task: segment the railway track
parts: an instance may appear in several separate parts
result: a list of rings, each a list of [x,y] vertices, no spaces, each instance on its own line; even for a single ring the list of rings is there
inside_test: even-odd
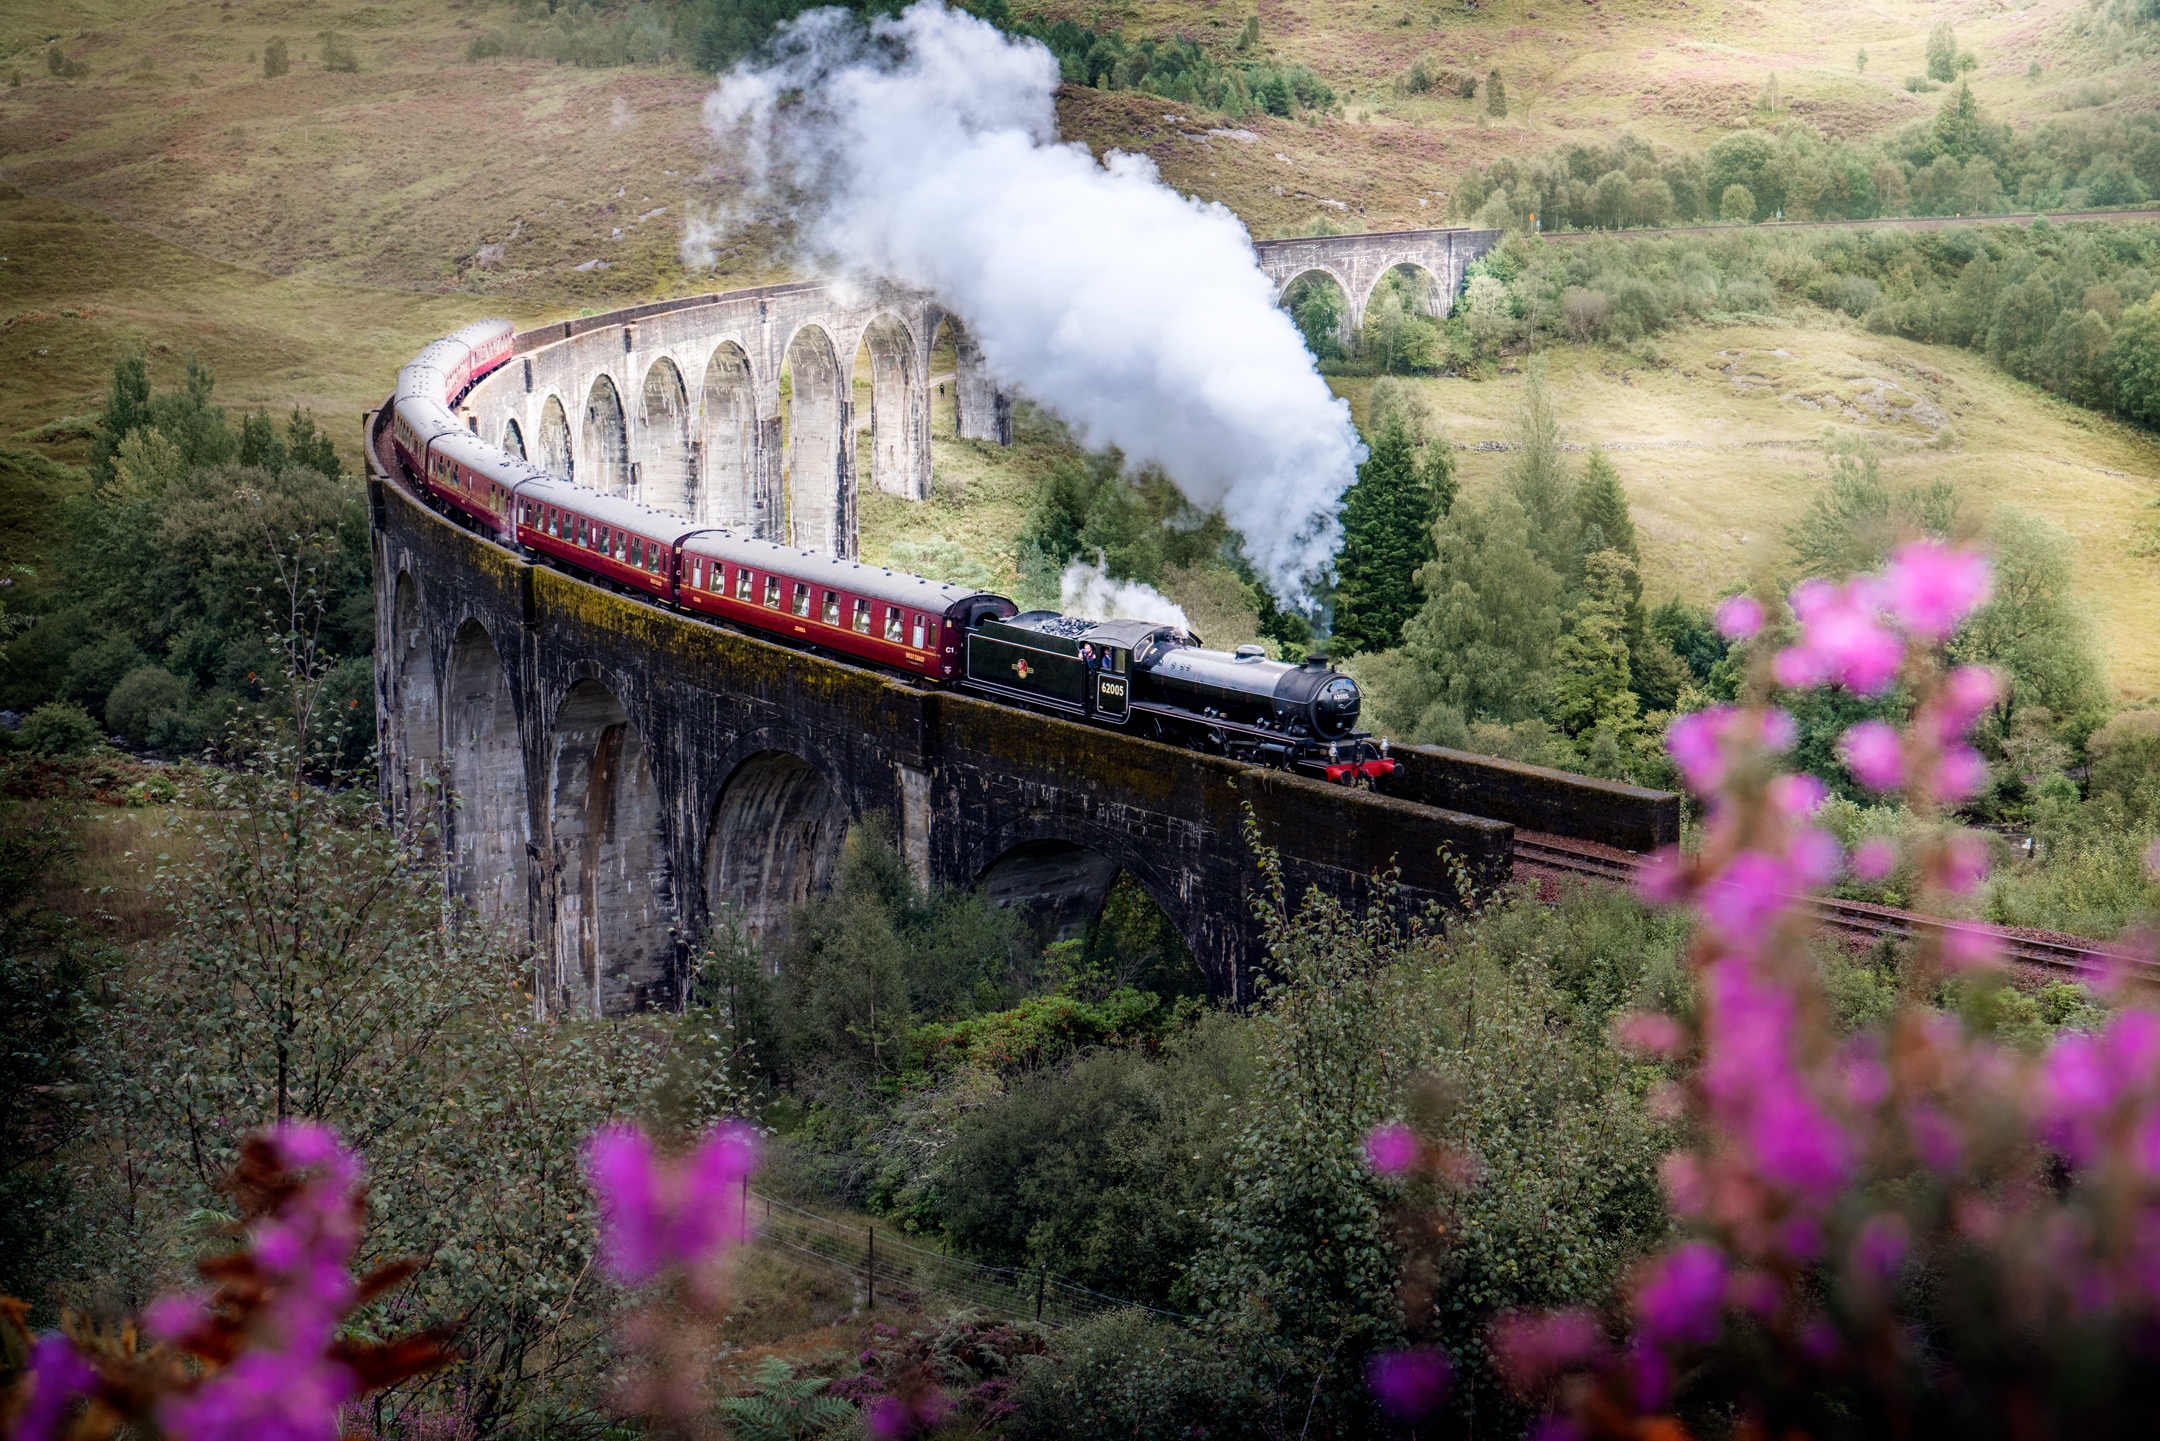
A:
[[[1808,901],[1808,908],[1829,930],[1858,940],[1911,939],[1928,931],[1949,928],[1982,933],[1993,938],[2013,965],[2053,976],[2093,977],[2123,967],[2149,983],[2160,984],[2160,967],[2145,958],[2110,949],[2103,943],[2059,933],[1967,922],[1946,921],[1879,905],[1815,896]],[[1647,857],[1595,843],[1518,830],[1515,839],[1515,870],[1518,878],[1591,877],[1630,884]]]

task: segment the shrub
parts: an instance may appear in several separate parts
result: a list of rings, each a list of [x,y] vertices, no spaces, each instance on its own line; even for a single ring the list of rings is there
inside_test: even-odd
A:
[[[49,73],[58,79],[73,80],[89,76],[90,68],[86,62],[70,59],[55,45],[47,49],[47,63]]]
[[[161,666],[150,664],[131,669],[113,689],[104,706],[106,724],[111,730],[139,744],[151,745],[153,730],[166,729],[169,712],[184,712],[187,695],[186,685]]]
[[[1602,291],[1572,286],[1563,292],[1561,300],[1562,320],[1570,336],[1579,342],[1585,342],[1593,338],[1604,325],[1611,309],[1609,301]]]
[[[323,32],[322,41],[321,60],[325,70],[335,73],[358,73],[359,61],[355,48],[334,30]]]
[[[1756,199],[1747,186],[1732,183],[1724,189],[1720,197],[1719,208],[1720,219],[1726,222],[1743,224],[1752,222],[1756,209]]]
[[[94,749],[103,737],[100,729],[87,711],[73,702],[51,702],[33,709],[15,736],[18,747],[34,755],[51,758],[84,754]]]
[[[1881,295],[1881,287],[1873,280],[1863,276],[1837,275],[1828,278],[1820,284],[1819,291],[1822,304],[1855,317],[1863,315],[1875,306]]]
[[[263,73],[266,78],[276,78],[288,74],[290,70],[289,49],[284,37],[274,37],[264,48],[262,56]]]
[[[465,56],[469,63],[502,55],[504,51],[504,40],[500,31],[491,30],[480,35],[475,36],[468,45]]]

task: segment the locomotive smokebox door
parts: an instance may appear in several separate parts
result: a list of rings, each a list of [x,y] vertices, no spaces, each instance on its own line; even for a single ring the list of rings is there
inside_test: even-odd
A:
[[[1121,724],[1128,718],[1130,705],[1130,683],[1127,675],[1097,672],[1094,677],[1094,710],[1098,719]]]

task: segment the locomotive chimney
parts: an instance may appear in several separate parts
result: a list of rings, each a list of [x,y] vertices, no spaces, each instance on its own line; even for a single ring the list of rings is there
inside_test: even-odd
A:
[[[1308,669],[1325,670],[1329,669],[1330,657],[1325,653],[1307,654],[1303,665]]]

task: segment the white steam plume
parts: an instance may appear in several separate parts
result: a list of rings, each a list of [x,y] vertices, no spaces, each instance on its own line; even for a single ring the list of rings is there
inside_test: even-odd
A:
[[[1066,421],[1088,447],[1117,446],[1133,464],[1157,463],[1196,506],[1219,507],[1278,596],[1302,604],[1339,543],[1338,503],[1363,455],[1345,403],[1332,396],[1260,268],[1244,227],[1227,208],[1182,197],[1162,183],[1150,158],[1113,152],[1099,165],[1083,145],[1058,142],[1053,97],[1058,65],[1046,49],[928,0],[865,27],[840,10],[809,11],[779,33],[770,62],[737,66],[706,103],[707,126],[744,147],[760,199],[790,215],[810,256],[842,271],[879,275],[933,292],[970,327],[993,377]]]
[[[1099,564],[1074,560],[1059,578],[1061,611],[1077,618],[1096,620],[1129,619],[1176,626],[1189,632],[1192,628],[1184,610],[1160,592],[1140,582],[1113,580]]]

